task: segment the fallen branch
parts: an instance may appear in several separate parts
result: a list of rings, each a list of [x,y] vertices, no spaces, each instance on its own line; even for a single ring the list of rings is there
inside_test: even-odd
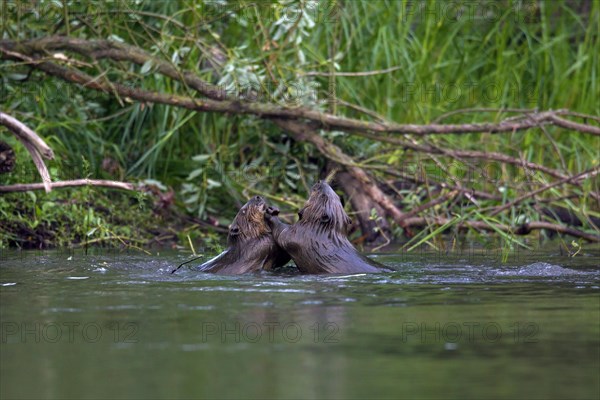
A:
[[[118,189],[130,191],[143,191],[143,186],[125,182],[106,180],[82,179],[54,182],[49,183],[50,188],[60,188],[71,187],[88,186],[105,187],[114,189]],[[40,183],[34,183],[30,184],[19,184],[0,186],[0,193],[23,192],[33,190],[40,190],[45,188],[44,184]]]
[[[369,243],[375,243],[390,236],[392,232],[387,220],[385,217],[387,213],[378,203],[374,202],[368,194],[363,191],[358,181],[346,170],[342,170],[336,174],[335,179],[338,184],[348,197],[354,211],[353,215],[358,219],[359,224],[362,235],[361,239]],[[376,218],[372,218],[374,208]]]
[[[0,40],[0,50],[1,58],[21,61],[67,81],[110,93],[114,90],[103,76],[102,82],[78,70],[64,69],[49,61],[52,51],[69,50],[93,59],[108,58],[117,61],[129,61],[139,65],[150,61],[159,73],[182,82],[208,98],[194,101],[186,97],[153,95],[153,93],[123,87],[115,84],[115,89],[120,95],[141,101],[148,101],[174,105],[202,111],[228,112],[238,114],[253,114],[263,118],[292,119],[305,119],[316,123],[320,128],[353,132],[369,132],[423,135],[438,134],[499,133],[509,133],[533,128],[543,125],[555,125],[593,135],[600,135],[600,127],[577,123],[560,118],[560,115],[569,115],[567,110],[550,110],[528,114],[528,119],[516,121],[509,119],[494,123],[450,124],[445,125],[437,124],[399,124],[392,122],[372,122],[343,117],[304,107],[283,107],[276,104],[234,100],[225,96],[225,92],[196,77],[193,71],[180,71],[164,61],[157,59],[134,47],[105,40],[90,40],[78,39],[61,36],[52,36],[20,42],[11,40]]]
[[[530,233],[534,230],[547,230],[559,233],[566,234],[592,242],[600,242],[600,236],[581,231],[576,229],[561,225],[543,221],[534,221],[515,227],[502,224],[489,224],[484,221],[466,221],[455,225],[459,230],[472,229],[483,231],[492,231],[490,232],[500,231],[510,233],[517,235],[526,235]],[[405,220],[406,226],[419,227],[431,225],[442,226],[451,222],[451,219],[440,217],[416,217]]]
[[[441,154],[458,160],[465,159],[475,159],[500,162],[514,165],[522,167],[526,170],[534,170],[542,172],[559,179],[569,178],[559,171],[551,168],[528,161],[519,159],[505,154],[492,152],[487,152],[471,150],[454,150],[444,149],[434,146],[428,145],[424,145],[393,137],[376,135],[365,132],[357,132],[356,135],[386,143],[395,144],[401,147],[428,154]]]
[[[51,36],[32,40],[22,43],[23,46],[28,46],[31,51],[38,53],[47,53],[57,50],[69,50],[79,54],[96,60],[103,59],[111,59],[115,61],[128,61],[138,65],[143,65],[148,63],[152,66],[152,70],[171,78],[182,82],[191,88],[211,99],[222,100],[226,99],[226,91],[203,80],[190,71],[182,72],[170,63],[150,55],[144,52],[139,48],[122,43],[106,40],[96,40],[90,41],[82,39],[60,36]]]
[[[0,111],[0,125],[3,125],[9,129],[25,147],[30,154],[35,165],[42,179],[41,187],[47,192],[51,192],[51,179],[43,158],[50,159],[54,159],[54,154],[52,150],[34,131],[18,120]]]
[[[326,115],[316,111],[301,109],[280,109],[278,113],[271,113],[268,108],[262,109],[257,107],[257,103],[253,103],[227,100],[218,102],[210,100],[196,100],[189,97],[163,94],[133,88],[116,83],[103,82],[77,70],[59,66],[53,63],[41,61],[39,63],[23,55],[23,60],[28,60],[37,68],[51,75],[56,76],[68,82],[79,84],[88,88],[114,94],[120,97],[134,99],[139,101],[172,105],[198,111],[208,111],[242,113],[254,113],[260,117],[269,117],[274,119],[278,115],[288,118],[299,117],[314,120]],[[461,150],[448,150],[436,148],[431,146],[414,144],[401,139],[377,135],[370,133],[366,130],[354,130],[355,134],[378,141],[394,144],[417,151],[432,154],[442,154],[456,158],[470,158],[496,161],[521,166],[527,169],[540,171],[557,178],[563,179],[567,177],[558,171],[535,163],[519,159],[499,153],[489,153],[477,151]],[[323,124],[315,121],[314,128],[319,128]],[[420,129],[429,127],[431,125],[419,125]],[[345,120],[346,119],[334,116],[335,119]],[[0,51],[2,51],[1,42],[0,40]],[[365,124],[363,120],[358,122]]]
[[[405,219],[408,219],[424,211],[450,200],[454,199],[459,193],[458,191],[453,191],[440,196],[439,197],[417,207],[413,209],[409,212],[405,213]]]
[[[544,186],[538,189],[521,196],[510,202],[498,207],[495,207],[489,216],[494,216],[507,209],[511,208],[525,200],[550,189],[561,185],[567,183],[575,181],[575,182],[593,177],[600,174],[600,167],[596,167],[596,168],[583,172],[574,176],[568,177]]]
[[[510,108],[501,108],[479,107],[473,108],[466,108],[453,110],[440,115],[436,117],[433,121],[433,123],[438,123],[447,118],[451,116],[462,114],[477,113],[517,113],[521,114],[528,113],[536,113],[537,109]]]
[[[350,175],[357,180],[363,191],[369,195],[376,203],[380,205],[399,226],[404,228],[404,213],[398,209],[390,198],[376,185],[374,180],[370,178],[364,170],[356,166],[351,157],[347,155],[337,146],[326,141],[322,136],[318,135],[315,129],[308,124],[296,121],[288,120],[273,120],[277,125],[289,132],[298,140],[309,142],[316,146],[319,151],[332,161],[337,162],[343,165]]]
[[[22,60],[27,61],[40,70],[69,82],[78,84],[88,88],[113,94],[119,97],[134,99],[143,102],[159,103],[181,107],[197,111],[207,111],[241,113],[254,113],[260,117],[266,117],[274,119],[279,115],[288,119],[304,118],[313,121],[315,130],[324,124],[319,119],[323,118],[328,125],[332,122],[327,115],[317,111],[300,108],[293,109],[279,108],[274,112],[271,105],[262,105],[258,103],[244,102],[228,100],[224,101],[198,100],[185,96],[167,95],[134,88],[94,78],[78,70],[60,66],[54,63],[34,59],[20,54]],[[363,137],[378,141],[397,145],[416,151],[432,154],[441,154],[458,159],[463,158],[469,158],[503,162],[542,172],[559,179],[567,178],[567,176],[556,170],[531,162],[519,159],[499,153],[488,153],[479,151],[463,150],[448,150],[426,145],[421,145],[397,138],[378,135],[371,133],[366,127],[374,124],[363,121],[355,121],[361,125],[364,125],[364,129],[353,129],[354,133]],[[426,132],[431,125],[409,125],[419,127],[419,131]],[[330,116],[337,120],[344,122],[351,121],[337,116]],[[6,53],[2,47],[2,41],[0,41],[0,52]],[[452,128],[446,133],[452,133]],[[436,125],[448,127],[450,125]],[[17,57],[13,53],[11,57]],[[355,124],[353,128],[359,128]]]
[[[164,95],[100,80],[92,77],[78,70],[64,67],[45,61],[33,59],[24,55],[19,55],[2,47],[7,41],[0,41],[0,52],[12,58],[16,57],[27,62],[51,75],[59,77],[66,81],[82,85],[89,88],[144,102],[162,103],[186,108],[197,111],[207,111],[241,113],[252,113],[264,118],[279,118],[292,119],[303,118],[314,122],[317,127],[339,128],[351,131],[360,136],[374,140],[398,145],[416,151],[432,154],[443,154],[457,159],[469,158],[503,162],[542,172],[559,179],[564,179],[568,177],[556,170],[534,163],[499,153],[490,153],[467,150],[448,150],[426,145],[421,145],[396,138],[377,135],[369,132],[414,133],[424,134],[433,133],[460,133],[513,131],[535,127],[545,123],[558,113],[567,113],[563,110],[549,111],[536,114],[529,114],[527,120],[516,122],[501,122],[497,124],[429,125],[404,125],[399,130],[397,124],[386,122],[372,123],[364,121],[348,119],[303,108],[283,108],[268,104],[227,100],[223,101],[205,100],[198,100],[183,96]],[[589,125],[584,126],[594,128]]]

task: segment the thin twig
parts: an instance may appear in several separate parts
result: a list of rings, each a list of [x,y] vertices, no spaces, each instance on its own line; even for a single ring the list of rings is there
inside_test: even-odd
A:
[[[513,227],[501,224],[490,224],[484,221],[466,221],[460,222],[455,225],[458,229],[464,230],[469,228],[484,231],[499,231],[521,235],[529,234],[533,230],[548,230],[581,238],[591,242],[600,242],[600,235],[596,235],[565,226],[542,221],[533,221],[517,227]],[[424,226],[429,225],[442,226],[449,223],[452,220],[442,217],[414,217],[405,221],[406,226]]]
[[[440,115],[433,120],[432,123],[438,123],[447,118],[451,116],[459,114],[474,113],[534,113],[538,110],[534,109],[508,108],[464,108],[450,111]]]
[[[413,217],[418,214],[426,210],[436,206],[449,200],[453,199],[460,193],[457,189],[453,191],[442,195],[437,198],[432,200],[413,209],[409,212],[405,213],[405,218],[407,219]]]
[[[559,115],[565,115],[572,116],[584,119],[588,119],[593,120],[600,123],[600,117],[598,116],[576,112],[564,109],[560,109],[562,110],[556,110],[556,114]]]
[[[521,196],[514,200],[501,206],[494,208],[492,212],[488,216],[494,216],[507,209],[511,208],[525,200],[533,197],[536,195],[555,187],[571,182],[578,182],[585,179],[588,179],[599,174],[600,172],[600,166],[573,176],[567,177],[558,181],[545,185],[538,189]]]
[[[383,116],[371,110],[355,104],[347,102],[336,97],[335,101],[340,104],[347,107],[355,110],[370,116],[371,117],[375,118],[375,119],[384,123],[388,123],[388,120]]]
[[[401,66],[391,67],[386,69],[380,70],[367,71],[359,72],[335,72],[335,76],[356,77],[360,77],[377,75],[389,73],[404,68]],[[329,72],[309,71],[301,74],[307,76],[323,76],[327,77],[332,74]]]
[[[131,183],[107,180],[81,179],[73,180],[53,182],[49,183],[50,188],[60,188],[71,187],[90,186],[103,187],[131,191],[142,191],[142,187]],[[40,190],[44,189],[44,183],[32,183],[30,184],[17,184],[0,186],[0,193],[24,192],[34,190]]]

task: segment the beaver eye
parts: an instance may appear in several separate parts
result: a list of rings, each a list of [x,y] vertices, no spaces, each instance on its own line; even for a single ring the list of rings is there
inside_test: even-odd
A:
[[[303,218],[303,212],[302,211],[298,212],[299,221],[300,220]]]
[[[323,214],[320,218],[321,223],[329,223],[331,219],[329,215],[325,214]]]
[[[259,201],[261,200],[261,197],[257,195],[257,196],[254,197],[254,200]]]

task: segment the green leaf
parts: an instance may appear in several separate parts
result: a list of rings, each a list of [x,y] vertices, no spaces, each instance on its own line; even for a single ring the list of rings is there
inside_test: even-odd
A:
[[[32,191],[28,191],[26,192],[27,194],[31,199],[33,203],[36,203],[37,199],[36,194]]]
[[[52,208],[53,208],[57,205],[53,202],[44,202],[42,205],[42,211],[45,213]]]
[[[204,170],[203,168],[198,168],[200,169],[196,169],[191,172],[186,179],[189,180],[191,180],[197,177],[201,174],[202,174]]]
[[[195,193],[195,194],[185,199],[184,198],[184,203],[187,204],[192,204],[197,202],[199,198],[199,193]]]
[[[21,81],[25,80],[28,76],[27,74],[15,73],[6,73],[6,77],[11,80]]]
[[[209,154],[201,154],[199,155],[193,156],[192,159],[194,161],[202,162],[207,160],[211,158],[211,155]]]
[[[153,179],[146,179],[142,182],[147,185],[152,185],[157,186],[160,190],[165,191],[167,190],[167,187],[161,182],[157,180]]]
[[[119,36],[115,34],[111,34],[108,38],[110,40],[122,43],[125,43],[125,40]]]
[[[153,60],[149,59],[143,64],[140,71],[142,75],[147,75],[151,70],[153,66]]]
[[[207,183],[208,183],[207,189],[211,189],[213,188],[220,187],[222,186],[221,182],[215,181],[211,179],[207,179]]]
[[[94,227],[85,234],[89,237],[93,235],[98,229],[98,227]]]

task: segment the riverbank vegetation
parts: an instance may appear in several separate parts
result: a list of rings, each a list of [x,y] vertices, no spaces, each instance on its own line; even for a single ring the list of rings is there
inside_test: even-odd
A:
[[[37,247],[99,245],[147,247],[153,243],[211,247],[247,198],[258,193],[281,208],[283,218],[292,223],[313,182],[336,171],[334,182],[356,224],[353,240],[378,247],[394,241],[406,241],[408,250],[420,243],[443,249],[451,238],[501,239],[504,249],[531,248],[537,239],[558,234],[564,247],[574,254],[589,241],[596,246],[600,236],[600,118],[599,47],[600,5],[596,2],[554,1],[451,2],[423,1],[300,1],[268,2],[231,1],[3,2],[0,48],[3,111],[35,130],[54,151],[55,159],[46,161],[52,182],[89,178],[135,183],[135,190],[121,191],[91,186],[0,194],[0,246]],[[15,154],[14,168],[0,175],[0,185],[5,188],[41,181],[25,147],[7,130],[0,128],[0,138]]]

